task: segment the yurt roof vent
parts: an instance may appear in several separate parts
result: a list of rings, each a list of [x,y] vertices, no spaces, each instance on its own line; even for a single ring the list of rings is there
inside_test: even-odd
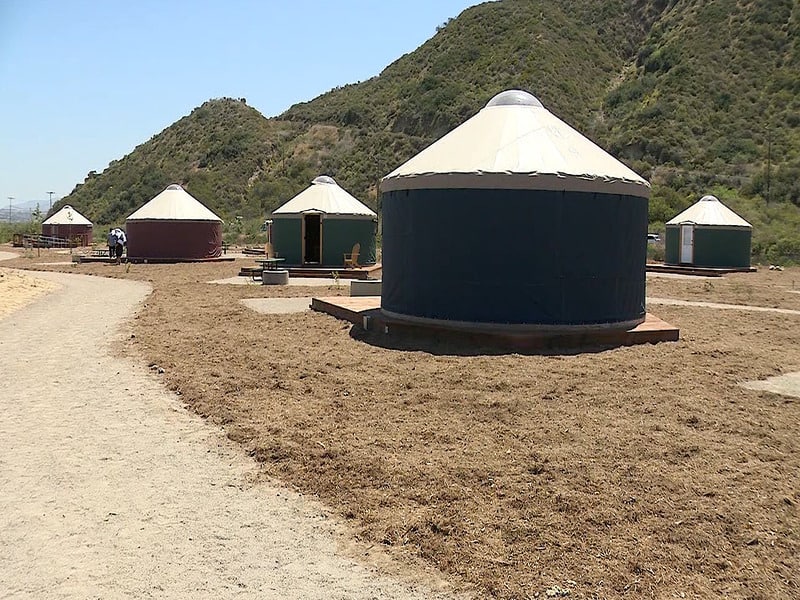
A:
[[[703,196],[700,200],[702,202],[719,202],[718,198],[712,195],[705,195],[707,196]]]
[[[486,108],[504,106],[527,106],[543,108],[542,103],[533,95],[528,92],[521,90],[507,90],[496,95],[486,104]]]
[[[328,184],[337,185],[336,181],[332,177],[325,175],[321,175],[312,180],[312,184]]]
[[[172,184],[168,186],[167,186],[166,190],[172,190],[179,191],[183,191],[183,189],[181,185],[177,184]]]

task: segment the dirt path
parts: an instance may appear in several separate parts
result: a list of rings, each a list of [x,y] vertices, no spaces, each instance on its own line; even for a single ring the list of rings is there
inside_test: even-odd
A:
[[[63,286],[0,321],[0,365],[3,385],[0,403],[0,598],[422,598],[445,597],[427,588],[384,575],[345,556],[336,543],[338,527],[319,504],[277,486],[254,482],[257,467],[214,428],[185,411],[146,368],[115,356],[126,334],[120,329],[149,290],[145,283],[76,275],[36,273]]]
[[[648,304],[654,304],[678,306],[699,307],[703,307],[724,310],[738,310],[756,312],[769,312],[792,315],[800,315],[800,310],[787,309],[747,305],[729,304],[699,301],[689,301],[669,298],[649,297],[645,298]]]

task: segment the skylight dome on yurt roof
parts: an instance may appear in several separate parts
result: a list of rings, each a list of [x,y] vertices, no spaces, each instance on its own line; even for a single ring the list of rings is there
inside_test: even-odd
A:
[[[500,106],[532,106],[542,108],[544,107],[537,98],[528,92],[521,90],[507,90],[496,95],[486,104],[486,108]]]

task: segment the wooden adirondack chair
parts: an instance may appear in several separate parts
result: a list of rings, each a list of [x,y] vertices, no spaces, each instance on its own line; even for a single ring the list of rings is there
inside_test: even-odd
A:
[[[358,259],[360,251],[360,243],[356,242],[353,247],[351,253],[344,253],[344,267],[359,268]]]

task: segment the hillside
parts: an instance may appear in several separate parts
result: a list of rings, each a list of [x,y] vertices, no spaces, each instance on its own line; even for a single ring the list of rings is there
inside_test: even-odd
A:
[[[472,7],[440,28],[432,39],[387,67],[379,76],[359,84],[345,86],[287,110],[280,118],[312,127],[318,123],[329,123],[353,138],[348,154],[336,154],[327,161],[328,170],[357,194],[375,203],[377,180],[425,146],[476,113],[496,92],[515,87],[533,91],[551,110],[582,129],[588,128],[603,100],[610,82],[622,70],[626,59],[644,36],[647,17],[633,18],[636,5],[649,6],[646,2],[607,1],[599,13],[594,11],[590,2],[537,2],[509,0]]]
[[[638,49],[634,61],[606,96],[603,106],[605,126],[598,129],[608,148],[622,158],[637,163],[640,170],[647,171],[658,165],[669,165],[690,171],[697,170],[730,177],[736,184],[744,183],[764,169],[769,143],[774,160],[782,165],[797,163],[800,119],[800,4],[793,0],[759,0],[755,1],[719,0],[712,3],[695,0],[680,3],[672,10],[665,12]],[[788,199],[785,190],[774,190],[780,199]],[[762,192],[761,183],[754,188]]]
[[[235,215],[254,218],[260,216],[265,209],[249,191],[272,156],[278,153],[283,140],[296,137],[300,130],[290,122],[269,120],[242,100],[226,98],[208,101],[118,161],[114,161],[100,174],[91,172],[70,194],[53,207],[53,212],[63,204],[72,204],[97,223],[117,223],[172,182],[180,182],[213,210],[229,218]]]
[[[766,201],[800,203],[800,70],[797,2],[793,0],[720,0],[711,4],[698,0],[613,0],[599,5],[589,0],[505,0],[474,6],[438,28],[432,38],[370,80],[337,88],[311,101],[295,105],[277,118],[267,119],[241,101],[226,99],[209,101],[99,174],[92,174],[62,202],[70,202],[100,223],[117,221],[169,183],[177,180],[227,220],[239,215],[256,222],[322,172],[332,175],[347,189],[377,209],[376,183],[384,174],[479,110],[494,93],[514,86],[532,91],[549,109],[630,164],[654,183],[651,217],[655,227],[712,188],[760,217],[759,244],[777,244],[769,216],[758,207]],[[800,213],[790,207],[780,217],[800,226]]]

